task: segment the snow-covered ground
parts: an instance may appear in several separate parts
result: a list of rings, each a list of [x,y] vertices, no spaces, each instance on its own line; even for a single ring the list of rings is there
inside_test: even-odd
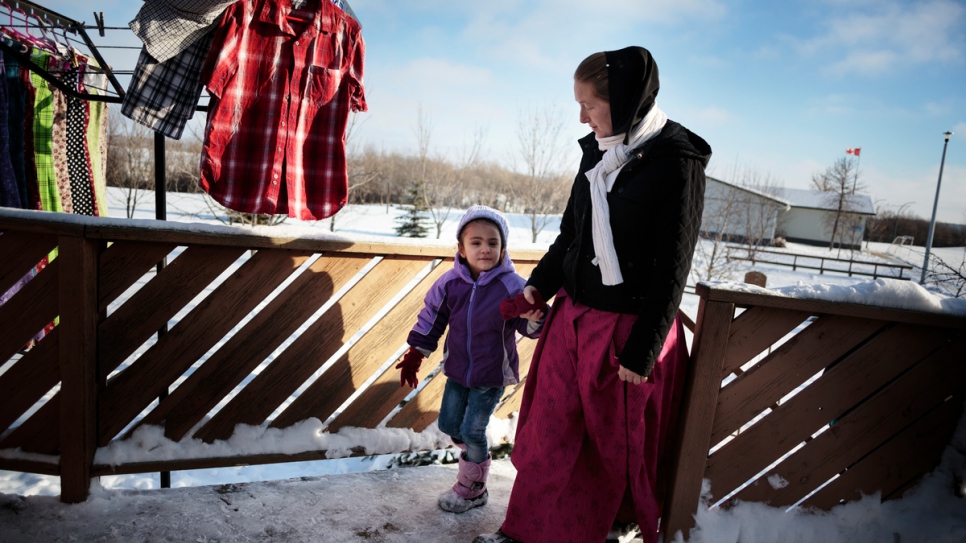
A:
[[[435,505],[435,496],[454,482],[454,466],[434,466],[384,471],[390,455],[311,462],[176,472],[171,475],[172,489],[161,490],[157,473],[100,478],[87,502],[69,507],[57,501],[58,478],[0,471],[0,542],[41,541],[320,541],[345,542],[470,541],[476,535],[499,527],[515,472],[508,460],[495,461],[491,477],[489,506],[458,516],[442,513]],[[902,499],[881,504],[875,496],[822,513],[771,508],[756,504],[742,504],[729,510],[700,513],[693,542],[849,541],[897,541],[966,542],[966,499],[954,496],[954,485],[966,480],[966,423],[961,425],[939,468]],[[909,282],[879,280],[760,264],[739,269],[731,279],[738,280],[751,269],[765,273],[776,294],[797,297],[819,297],[966,315],[966,300],[951,300]],[[391,435],[385,431],[331,436],[308,426],[279,436],[255,427],[233,437],[235,449],[254,450],[264,440],[330,449],[340,439],[344,446],[363,445],[373,452],[382,451],[386,440],[440,441],[434,426],[420,435]],[[393,239],[399,208],[374,205],[350,206],[335,217],[335,234],[361,239]],[[146,428],[136,443],[99,449],[99,462],[130,461],[147,449],[162,450],[169,456],[200,455],[190,438],[174,444]],[[168,194],[168,220],[220,224],[200,195]],[[553,219],[532,245],[529,218],[510,214],[509,249],[544,249],[554,237],[559,223]],[[922,247],[900,248],[874,243],[857,259],[904,262],[914,266],[913,277],[918,277],[923,256]],[[455,226],[462,211],[452,209],[438,242],[455,247]],[[849,254],[791,243],[785,252],[847,258]],[[305,223],[289,220],[283,229],[329,231],[332,222]],[[109,188],[112,217],[125,217],[122,191]],[[135,218],[152,219],[155,215],[152,192],[140,201]],[[959,264],[966,248],[934,249],[946,262]],[[681,308],[694,319],[697,312],[697,297],[686,295]],[[512,424],[492,424],[491,436],[512,435]]]

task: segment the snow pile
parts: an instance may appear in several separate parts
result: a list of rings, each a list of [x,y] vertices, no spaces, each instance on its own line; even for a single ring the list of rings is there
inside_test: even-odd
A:
[[[807,284],[800,281],[795,285],[773,288],[764,288],[744,283],[732,282],[709,283],[715,287],[729,290],[804,299],[851,303],[906,310],[948,314],[954,316],[966,316],[966,299],[949,297],[928,290],[913,281],[884,278],[856,282],[849,284]]]
[[[388,428],[369,429],[346,427],[333,434],[324,431],[322,421],[313,417],[283,429],[270,428],[266,425],[255,426],[240,424],[228,440],[216,440],[210,444],[188,436],[176,442],[164,436],[164,430],[161,426],[145,425],[135,430],[129,439],[114,441],[96,451],[94,463],[114,466],[129,463],[267,454],[292,454],[324,450],[327,458],[340,458],[350,456],[354,449],[363,449],[367,455],[396,453],[411,450],[429,450],[445,448],[451,444],[450,437],[438,430],[435,423],[419,434],[410,429]]]
[[[209,443],[187,436],[176,442],[164,436],[163,426],[144,425],[136,429],[128,439],[114,441],[96,451],[94,463],[114,466],[130,463],[225,457],[266,454],[295,454],[311,451],[326,451],[326,458],[344,458],[361,449],[367,455],[389,454],[407,451],[444,449],[452,445],[450,437],[439,430],[435,422],[419,433],[407,428],[391,428],[381,427],[374,429],[343,427],[336,433],[328,433],[319,419],[313,417],[283,429],[269,427],[265,424],[257,426],[238,424],[230,438]],[[515,433],[516,418],[502,419],[492,417],[486,431],[490,443],[512,442]],[[6,450],[8,456],[22,458],[29,453]]]

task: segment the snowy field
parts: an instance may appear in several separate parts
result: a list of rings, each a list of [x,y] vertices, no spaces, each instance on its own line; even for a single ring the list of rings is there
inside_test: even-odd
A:
[[[453,483],[454,465],[384,471],[390,456],[378,455],[364,458],[346,458],[323,461],[176,472],[171,474],[172,489],[161,490],[157,473],[100,478],[87,502],[69,507],[58,502],[59,478],[0,471],[0,543],[27,541],[359,541],[469,541],[478,533],[495,530],[502,518],[514,474],[513,466],[504,459],[493,464],[490,505],[458,517],[440,512],[434,496]],[[966,425],[962,424],[940,467],[903,499],[879,505],[877,496],[839,507],[828,513],[812,513],[793,508],[792,512],[746,503],[726,512],[716,510],[701,514],[692,540],[704,542],[828,541],[892,541],[966,542],[966,499],[953,496],[954,481],[966,480]],[[966,315],[966,300],[953,300],[924,290],[913,282],[886,281],[765,264],[748,264],[732,273],[735,282],[752,269],[767,274],[767,287],[787,296],[828,298]],[[275,228],[293,231],[329,232],[354,239],[390,241],[401,208],[373,205],[348,207],[331,220],[308,223],[290,220]],[[173,444],[146,430],[138,447],[109,447],[98,450],[99,461],[130,461],[138,457],[138,449],[161,447],[174,457],[192,454],[190,440]],[[201,196],[168,193],[168,220],[221,225]],[[556,235],[559,222],[553,218],[532,245],[529,217],[510,214],[509,249],[545,249]],[[911,277],[919,278],[923,247],[900,248],[874,243],[854,258],[868,261],[912,264]],[[252,450],[266,440],[292,442],[305,436],[273,434],[254,428],[249,436],[236,436],[235,447]],[[385,438],[441,441],[434,426],[422,436],[389,436],[377,433],[353,439],[377,451]],[[455,227],[462,211],[451,209],[438,242],[431,224],[429,242],[455,247]],[[848,259],[849,253],[790,243],[785,252]],[[109,188],[112,218],[125,217],[123,192]],[[153,192],[140,201],[134,218],[155,218]],[[933,250],[948,263],[956,265],[963,261],[965,248]],[[693,320],[697,312],[697,296],[686,295],[681,307]],[[491,436],[512,435],[512,425],[493,424]]]

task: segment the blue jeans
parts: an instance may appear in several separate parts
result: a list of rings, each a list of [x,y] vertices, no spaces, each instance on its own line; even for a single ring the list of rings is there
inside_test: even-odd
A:
[[[490,417],[503,394],[504,387],[489,387],[467,388],[452,380],[447,379],[441,405],[438,424],[440,430],[450,436],[456,441],[465,443],[466,447],[465,460],[479,464],[489,457],[486,435],[486,428]]]

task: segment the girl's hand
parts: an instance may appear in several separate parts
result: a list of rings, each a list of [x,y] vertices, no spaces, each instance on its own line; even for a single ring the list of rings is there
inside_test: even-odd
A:
[[[520,315],[520,317],[528,320],[534,322],[540,322],[543,318],[545,313],[540,310],[532,310],[527,312]]]
[[[620,380],[627,382],[627,383],[636,385],[645,383],[648,378],[640,375],[622,366],[619,366],[619,371],[618,373]]]

